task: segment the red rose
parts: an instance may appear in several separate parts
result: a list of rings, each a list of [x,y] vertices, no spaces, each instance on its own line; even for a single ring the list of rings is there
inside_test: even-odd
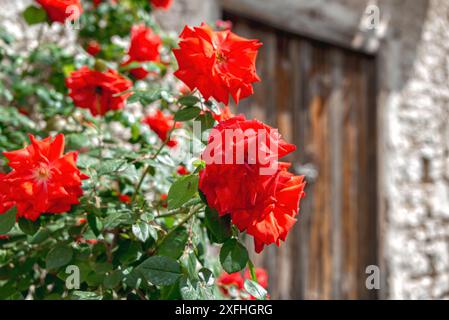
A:
[[[267,289],[268,287],[268,274],[266,270],[262,268],[256,268],[255,271],[257,279],[257,281],[263,288]],[[251,280],[252,278],[249,270],[247,268],[244,275],[245,279],[249,279]]]
[[[94,40],[90,40],[88,44],[86,50],[90,55],[95,56],[99,53],[100,53],[101,49],[101,48],[100,44],[96,41]]]
[[[177,172],[180,175],[188,175],[190,173],[185,166],[180,165],[179,167],[178,165]]]
[[[304,194],[303,190],[305,185],[302,177],[296,177],[286,171],[289,165],[277,161],[281,158],[295,150],[295,146],[287,143],[281,139],[276,130],[256,120],[246,120],[242,115],[220,123],[212,130],[208,145],[203,153],[202,157],[207,166],[200,172],[199,188],[206,197],[208,205],[217,210],[221,216],[230,214],[232,221],[241,231],[245,231],[254,237],[256,252],[261,252],[264,246],[273,243],[280,244],[280,240],[284,240],[288,232],[296,220],[299,208],[299,200]]]
[[[259,195],[266,189],[266,184],[272,181],[272,177],[279,169],[279,164],[277,160],[294,151],[296,147],[285,142],[279,135],[276,130],[256,120],[247,120],[241,115],[220,123],[211,130],[209,141],[202,155],[207,167],[200,172],[200,190],[206,195],[208,204],[217,210],[220,215],[228,214],[237,209],[246,208],[255,204]],[[235,134],[235,139],[226,143],[226,133]],[[267,169],[268,174],[261,175],[262,169]],[[268,140],[260,142],[258,147],[258,140]],[[252,136],[247,134],[253,132]]]
[[[130,47],[128,51],[128,59],[121,65],[125,66],[133,62],[143,62],[160,61],[160,53],[159,51],[162,44],[162,40],[158,35],[154,33],[152,29],[143,25],[141,25],[132,27],[131,36],[131,42]],[[133,76],[138,79],[143,79],[147,77],[149,73],[145,68],[141,67],[139,68],[135,68],[130,71]]]
[[[173,0],[150,0],[150,1],[154,7],[159,8],[166,10],[169,9],[172,4]]]
[[[147,124],[159,137],[163,142],[166,142],[166,145],[170,147],[174,147],[177,145],[177,141],[173,139],[167,141],[169,133],[172,129],[180,127],[180,124],[175,124],[174,120],[172,115],[165,115],[161,110],[157,110],[156,112],[150,115],[143,119],[143,123]]]
[[[255,65],[258,49],[262,44],[257,40],[250,40],[240,37],[229,31],[213,31],[206,23],[201,26],[193,28],[186,26],[180,37],[179,49],[173,50],[180,68],[175,72],[175,76],[185,83],[192,90],[197,87],[205,99],[213,98],[228,105],[230,94],[236,103],[252,94],[253,90],[252,83],[261,81],[256,72]]]
[[[132,82],[111,69],[104,72],[91,70],[85,66],[80,69],[71,73],[70,77],[66,79],[66,84],[69,89],[69,95],[73,100],[75,105],[81,108],[89,109],[94,116],[99,115],[103,115],[110,110],[117,110],[123,108],[126,100],[132,93],[128,93],[116,96],[118,94],[128,90],[132,87]]]
[[[78,19],[83,11],[80,0],[36,0],[42,7],[46,11],[49,18],[52,22],[64,23],[67,18],[71,18],[72,21]]]
[[[131,202],[131,197],[127,195],[121,194],[117,197],[119,197],[119,201],[126,204],[130,204]]]
[[[80,172],[76,165],[77,153],[72,151],[64,155],[64,134],[59,134],[53,139],[49,137],[40,141],[36,140],[34,136],[30,135],[31,144],[23,149],[10,152],[3,152],[4,156],[9,160],[8,164],[13,170],[1,178],[0,185],[0,191],[5,199],[13,202],[17,209],[17,215],[35,221],[42,213],[51,213],[56,214],[69,211],[72,205],[80,203],[78,199],[82,194],[82,180],[89,178]]]
[[[261,252],[265,246],[274,243],[279,246],[281,240],[285,241],[287,234],[297,220],[296,217],[298,215],[300,199],[304,196],[304,188],[305,186],[304,177],[300,176],[296,176],[286,171],[287,166],[275,175],[266,187],[263,194],[258,194],[259,200],[254,205],[244,209],[234,210],[231,214],[232,222],[238,227],[240,231],[245,231],[254,237],[255,249],[257,253]]]

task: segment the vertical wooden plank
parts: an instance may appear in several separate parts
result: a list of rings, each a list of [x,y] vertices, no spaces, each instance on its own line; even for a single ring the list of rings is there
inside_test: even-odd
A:
[[[342,299],[357,299],[357,287],[358,243],[358,215],[360,211],[358,197],[358,175],[359,175],[357,163],[358,146],[357,139],[357,120],[358,102],[355,95],[356,85],[356,76],[359,71],[359,66],[358,59],[352,55],[346,55],[345,64],[345,101],[343,147],[343,153],[344,157],[343,164],[343,211],[342,215],[343,225],[343,248],[344,252],[343,257],[344,260],[342,278],[343,276]]]
[[[292,82],[293,75],[292,70],[292,62],[290,46],[293,41],[284,34],[277,34],[277,64],[275,72],[276,74],[276,119],[277,127],[285,140],[291,143],[293,138],[293,123],[292,119],[293,113],[293,93],[295,89]],[[292,253],[290,240],[279,248],[277,254],[278,285],[279,289],[278,295],[280,299],[290,299],[290,287],[292,284],[292,274],[294,271],[292,261]],[[291,154],[281,160],[283,161],[294,161],[295,154]],[[294,228],[291,232],[292,234],[298,229]]]
[[[343,156],[342,152],[343,148],[342,144],[343,140],[343,113],[344,109],[342,88],[343,84],[343,53],[338,49],[332,49],[330,52],[332,68],[331,72],[332,82],[332,90],[330,98],[330,114],[331,148],[332,160],[331,164],[332,178],[331,194],[332,226],[332,256],[333,260],[332,271],[332,298],[337,299],[341,296],[342,274],[342,220],[341,222],[342,210],[343,178],[341,167],[342,169]]]
[[[295,40],[295,45],[293,49],[294,69],[294,95],[295,113],[294,118],[295,142],[298,147],[296,154],[297,167],[314,161],[309,147],[311,140],[310,134],[311,132],[310,127],[309,106],[311,98],[311,94],[309,89],[310,83],[308,76],[312,66],[312,49],[311,44],[307,41],[299,40]],[[301,201],[300,215],[296,231],[292,236],[292,251],[296,253],[296,258],[292,261],[297,271],[293,275],[292,280],[294,284],[291,289],[292,297],[299,299],[304,299],[308,297],[307,293],[307,289],[309,285],[309,246],[312,217],[314,212],[313,191],[314,182],[308,179],[306,190],[308,196]],[[301,168],[294,168],[297,170]]]

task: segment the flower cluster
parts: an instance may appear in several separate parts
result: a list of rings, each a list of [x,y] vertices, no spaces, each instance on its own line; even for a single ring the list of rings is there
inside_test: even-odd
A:
[[[77,153],[72,151],[64,155],[64,135],[60,134],[53,139],[49,137],[39,142],[34,136],[30,135],[31,144],[24,149],[2,153],[9,161],[8,165],[13,169],[10,173],[0,176],[0,195],[1,200],[0,214],[14,206],[17,208],[17,216],[32,220],[37,220],[43,212],[57,214],[69,211],[72,205],[79,203],[79,198],[83,192],[81,187],[83,179],[89,178],[80,172],[76,165]]]
[[[120,1],[116,0],[36,0],[41,8],[26,9],[27,13],[40,11],[41,22],[63,23],[69,18],[82,18],[75,51],[70,51],[57,45],[39,46],[31,52],[19,55],[9,75],[0,74],[2,78],[11,78],[12,85],[6,84],[13,100],[5,109],[14,116],[0,114],[0,146],[3,156],[0,163],[0,244],[8,243],[7,254],[0,257],[0,267],[9,270],[32,264],[34,274],[26,279],[0,282],[25,296],[32,293],[37,300],[61,293],[84,297],[149,299],[180,298],[207,299],[219,293],[210,284],[215,283],[226,298],[265,299],[269,276],[264,269],[254,269],[246,247],[239,239],[242,232],[252,236],[256,253],[260,253],[266,246],[283,242],[297,220],[305,185],[304,178],[288,171],[291,164],[281,160],[296,151],[296,146],[285,141],[275,128],[237,113],[239,102],[253,94],[253,84],[261,80],[256,71],[256,61],[261,42],[235,35],[230,21],[218,21],[215,29],[208,25],[184,27],[177,46],[173,34],[160,32],[153,15],[155,9],[169,9],[173,0]],[[68,292],[56,275],[70,264],[83,266],[82,290]],[[219,260],[225,272],[211,282],[214,272],[207,269],[216,259],[202,253],[211,244],[221,245]],[[190,152],[199,145],[201,149],[192,156]],[[24,288],[33,286],[37,289],[25,292]],[[49,275],[42,286],[42,274]],[[180,81],[166,76],[173,74]]]

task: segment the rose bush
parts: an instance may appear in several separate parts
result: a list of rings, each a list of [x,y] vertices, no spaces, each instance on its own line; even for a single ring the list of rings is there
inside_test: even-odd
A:
[[[228,105],[230,95],[236,104],[253,93],[253,83],[261,80],[256,73],[256,58],[261,42],[240,37],[232,32],[230,23],[219,22],[217,31],[205,24],[198,27],[186,26],[179,40],[159,28],[153,17],[153,10],[169,9],[172,1],[139,0],[81,1],[40,0],[24,11],[23,18],[31,25],[38,25],[41,33],[50,32],[49,24],[57,23],[68,29],[67,6],[77,9],[78,26],[76,43],[70,48],[54,42],[41,42],[25,51],[18,51],[12,36],[0,28],[0,225],[0,299],[212,299],[216,298],[267,299],[268,277],[266,272],[253,266],[244,241],[247,234],[253,236],[257,254],[267,245],[280,243],[285,240],[298,215],[300,199],[304,196],[304,180],[287,171],[290,164],[279,161],[296,147],[284,141],[273,127],[232,113]]]

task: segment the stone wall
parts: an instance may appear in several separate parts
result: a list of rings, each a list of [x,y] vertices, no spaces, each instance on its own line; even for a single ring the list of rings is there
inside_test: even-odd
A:
[[[397,8],[397,18],[402,15],[393,38],[400,46],[393,50],[391,45],[384,59],[391,55],[398,65],[390,65],[396,69],[392,80],[383,84],[391,90],[383,108],[385,150],[383,155],[384,173],[385,227],[384,252],[388,275],[388,298],[407,299],[449,298],[449,134],[449,75],[448,71],[449,63],[449,2],[442,0],[430,0],[426,11],[411,0],[401,11]],[[416,16],[426,13],[419,39],[410,36],[418,26]]]

